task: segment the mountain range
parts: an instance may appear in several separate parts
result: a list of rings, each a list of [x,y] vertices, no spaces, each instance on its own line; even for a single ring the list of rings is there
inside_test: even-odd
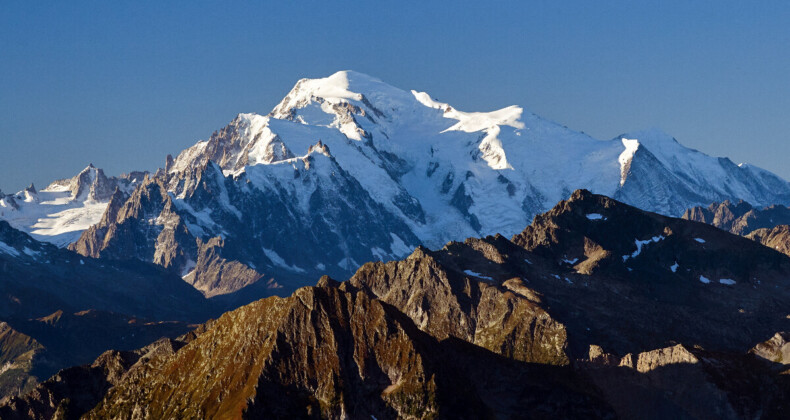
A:
[[[782,418],[790,402],[788,320],[790,257],[753,242],[705,224],[653,214],[586,191],[576,191],[511,239],[498,235],[449,243],[437,251],[419,247],[401,261],[367,263],[342,284],[325,275],[315,287],[300,288],[288,298],[269,297],[227,313],[174,340],[160,340],[137,351],[107,351],[90,365],[65,369],[23,397],[15,397],[0,408],[0,417],[7,418],[315,418],[733,418]]]
[[[757,205],[790,204],[790,184],[767,171],[685,148],[670,136],[656,130],[625,134],[603,142],[512,106],[492,112],[464,112],[430,97],[427,93],[401,90],[360,72],[342,71],[322,79],[302,79],[268,115],[239,114],[230,124],[172,158],[155,174],[136,173],[120,178],[108,178],[91,166],[67,183],[61,180],[40,192],[26,191],[0,199],[4,217],[18,228],[89,257],[133,258],[161,265],[209,297],[229,295],[243,303],[254,297],[288,293],[323,273],[344,279],[365,261],[400,259],[416,246],[439,247],[448,241],[498,233],[509,236],[519,232],[535,216],[580,187],[650,211],[679,217],[689,207],[727,200],[745,200]],[[53,204],[68,202],[68,209]]]
[[[756,208],[742,200],[735,203],[725,201],[721,203],[713,203],[706,208],[701,206],[690,208],[683,214],[682,218],[709,224],[732,233],[744,236],[785,254],[790,256],[790,208],[780,205],[772,205],[762,208]]]
[[[598,140],[512,106],[492,112],[463,112],[422,92],[401,90],[364,74],[344,70],[322,79],[302,79],[268,115],[239,114],[228,125],[173,157],[168,154],[161,169],[109,176],[91,164],[74,177],[0,197],[0,419],[10,418],[535,418],[776,418],[789,409],[790,304],[790,184],[769,171],[692,151],[657,129]]]

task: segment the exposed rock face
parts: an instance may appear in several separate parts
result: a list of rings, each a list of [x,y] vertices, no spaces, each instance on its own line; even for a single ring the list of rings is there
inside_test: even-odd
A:
[[[279,291],[269,280],[289,286],[285,293],[326,272],[334,275],[347,274],[360,262],[393,255],[396,241],[401,248],[419,242],[406,225],[373,200],[350,175],[337,165],[328,148],[319,141],[306,157],[294,161],[294,165],[281,169],[287,171],[289,180],[298,179],[293,185],[275,183],[264,188],[250,188],[250,179],[256,177],[253,170],[236,177],[226,177],[219,166],[208,160],[203,167],[188,167],[182,172],[170,174],[166,180],[156,178],[148,179],[119,208],[114,199],[100,223],[88,229],[70,248],[86,256],[120,259],[134,258],[159,264],[184,277],[208,297],[232,293],[265,279],[265,284],[247,290],[246,302]],[[295,199],[303,209],[289,209]],[[357,214],[361,209],[370,218],[364,219]],[[310,216],[320,212],[320,217]]]
[[[35,319],[10,319],[8,323],[0,323],[0,351],[0,365],[7,362],[6,370],[0,374],[0,401],[12,396],[23,395],[39,382],[51,376],[57,371],[66,367],[89,363],[104,351],[113,348],[121,350],[132,350],[145,345],[161,337],[173,337],[183,334],[191,328],[188,324],[181,322],[156,322],[103,311],[90,310],[71,314],[58,311],[48,316]]]
[[[748,203],[741,201],[735,204],[728,201],[720,203],[712,203],[708,208],[698,207],[687,209],[683,216],[684,219],[707,223],[735,234],[745,236],[758,229],[769,229],[777,226],[790,224],[790,208],[779,205],[773,205],[762,208],[755,208]]]
[[[194,266],[183,279],[208,297],[231,293],[256,283],[263,275],[245,265],[233,260],[228,260],[222,257],[224,242],[220,237],[214,237],[204,244],[198,237],[197,242],[197,260]]]
[[[346,283],[342,285],[342,289],[361,289],[397,308],[412,319],[418,327],[440,340],[452,337],[467,341],[507,357],[522,361],[547,364],[568,365],[566,334],[564,326],[551,317],[541,306],[538,294],[526,288],[520,277],[514,277],[501,286],[481,281],[475,277],[459,272],[453,261],[443,264],[441,259],[454,251],[462,252],[470,250],[464,245],[454,244],[445,248],[438,258],[421,246],[404,261],[366,264]],[[490,243],[480,240],[469,240],[471,244],[494,248]],[[486,269],[487,276],[492,271]]]
[[[561,379],[574,377],[566,368],[556,368],[556,377],[539,377],[539,372],[521,364],[511,364],[488,353],[451,340],[438,342],[420,331],[405,317],[392,308],[361,293],[346,292],[331,288],[302,288],[288,299],[272,298],[254,303],[224,315],[192,342],[139,377],[119,383],[86,418],[94,418],[141,418],[193,417],[206,418],[293,418],[297,417],[362,418],[474,418],[493,415],[526,415],[607,416],[608,408],[581,389],[564,385]],[[514,385],[520,381],[519,388],[505,400],[497,400],[503,391]],[[539,401],[539,392],[548,392],[552,399]]]
[[[765,360],[783,365],[787,365],[790,364],[790,333],[784,332],[778,332],[770,339],[755,346],[750,352],[756,356]]]
[[[39,385],[32,391],[23,397],[13,397],[4,405],[0,406],[0,417],[10,420],[23,419],[48,420],[65,420],[76,419],[96,405],[111,387],[130,377],[134,377],[140,370],[149,369],[157,360],[172,354],[189,341],[190,336],[183,336],[176,340],[162,339],[140,349],[132,351],[108,351],[99,356],[92,364],[65,369]]]
[[[746,235],[746,237],[784,254],[790,255],[790,226],[786,225],[780,225],[773,228],[765,228],[757,229]]]
[[[43,346],[31,337],[15,330],[5,322],[0,322],[0,404],[5,402],[6,396],[23,394],[29,392],[35,385],[37,380],[29,374],[33,368],[33,361],[43,349]]]

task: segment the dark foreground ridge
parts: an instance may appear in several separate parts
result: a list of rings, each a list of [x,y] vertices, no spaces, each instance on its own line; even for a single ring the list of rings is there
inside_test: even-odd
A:
[[[496,236],[450,243],[436,252],[420,247],[402,261],[367,263],[346,283],[323,277],[316,287],[301,288],[288,298],[269,297],[227,313],[179,339],[160,341],[135,352],[107,352],[89,366],[66,369],[25,396],[0,407],[0,418],[96,418],[609,418],[779,418],[790,409],[790,385],[785,364],[789,362],[790,258],[759,244],[708,225],[654,214],[581,190],[542,215],[513,239]]]

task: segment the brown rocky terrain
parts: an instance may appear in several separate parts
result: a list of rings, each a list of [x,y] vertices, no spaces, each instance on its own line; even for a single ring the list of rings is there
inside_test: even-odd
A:
[[[786,225],[779,225],[772,228],[765,228],[757,229],[746,235],[746,237],[785,254],[790,256],[790,226]]]
[[[790,265],[790,257],[712,226],[648,213],[587,191],[576,191],[510,240],[499,235],[450,243],[435,252],[419,247],[405,260],[364,264],[350,280],[340,283],[324,276],[315,287],[301,288],[288,298],[270,297],[227,313],[155,355],[107,367],[107,353],[91,366],[61,372],[31,393],[0,407],[0,418],[26,415],[33,417],[68,409],[60,418],[404,418],[782,418],[790,407],[790,383],[786,374]]]

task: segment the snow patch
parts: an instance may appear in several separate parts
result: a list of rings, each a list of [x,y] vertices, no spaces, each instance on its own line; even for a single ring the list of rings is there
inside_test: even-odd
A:
[[[482,274],[469,270],[464,270],[464,273],[470,276],[476,277],[482,279],[491,281],[495,280],[492,278],[487,276],[483,276]]]
[[[670,270],[674,273],[676,273],[678,268],[679,268],[679,265],[676,261],[670,268]]]
[[[621,138],[624,148],[623,152],[619,155],[618,159],[620,166],[621,177],[620,180],[620,186],[622,187],[626,180],[628,173],[630,169],[630,164],[636,151],[639,148],[640,144],[638,140],[634,140],[623,138]]]
[[[188,276],[193,271],[196,266],[196,262],[191,259],[188,259],[183,268],[181,272],[181,277],[183,278]]]
[[[631,255],[623,255],[623,262],[627,261],[630,258],[636,258],[639,254],[640,256],[643,246],[652,243],[657,243],[666,238],[662,235],[658,235],[646,240],[635,240],[635,244],[637,248]]]
[[[391,246],[390,246],[393,254],[398,257],[402,257],[410,254],[411,250],[404,242],[399,236],[393,233],[389,233],[392,239]]]
[[[24,247],[23,250],[24,253],[29,256],[35,259],[37,257],[41,254],[39,253],[41,252],[32,250],[27,247]]]
[[[353,270],[359,267],[359,265],[356,261],[349,257],[347,257],[342,259],[336,264],[341,268],[342,268],[346,270]]]
[[[705,284],[709,284],[710,283],[710,279],[700,274],[699,281]]]
[[[275,251],[266,248],[262,248],[265,255],[276,265],[282,268],[297,272],[305,272],[305,270],[299,267],[290,265],[286,263],[284,259],[278,255]]]
[[[706,243],[706,241],[704,239],[700,238],[694,238],[695,241],[702,244]]]
[[[720,279],[719,282],[720,284],[729,285],[735,285],[736,283],[737,282],[731,279],[723,278],[725,279]]]
[[[602,215],[598,213],[591,213],[586,215],[586,217],[590,220],[606,220],[606,218]]]
[[[2,252],[10,255],[16,257],[20,256],[20,255],[19,251],[3,242],[0,242],[0,252]]]

